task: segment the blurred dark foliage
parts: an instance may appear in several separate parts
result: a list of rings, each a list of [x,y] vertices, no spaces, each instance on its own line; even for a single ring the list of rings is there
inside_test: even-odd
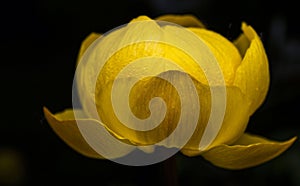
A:
[[[136,16],[144,14],[153,18],[166,13],[190,13],[197,16],[211,29],[220,33],[232,41],[239,35],[241,22],[244,21],[253,26],[260,35],[264,44],[269,58],[271,74],[271,83],[269,93],[266,100],[260,109],[252,116],[247,130],[254,133],[276,140],[284,140],[294,136],[300,136],[299,110],[300,100],[300,34],[299,17],[295,5],[287,1],[281,1],[272,4],[256,0],[248,0],[236,2],[210,0],[192,0],[188,1],[178,0],[155,0],[151,1],[133,0],[83,1],[35,0],[23,1],[19,0],[11,1],[1,1],[0,12],[1,27],[0,34],[1,68],[0,79],[2,104],[0,130],[0,173],[0,185],[69,185],[73,184],[90,185],[164,185],[163,162],[158,164],[146,167],[132,167],[124,166],[108,161],[103,161],[85,158],[72,150],[57,137],[48,125],[43,116],[42,107],[46,106],[55,113],[71,106],[71,91],[76,59],[81,41],[91,32],[105,32],[115,27],[126,23]],[[230,171],[215,167],[200,157],[190,158],[178,154],[176,157],[178,165],[178,180],[181,185],[300,185],[300,146],[298,140],[290,149],[281,156],[260,166],[240,171]]]

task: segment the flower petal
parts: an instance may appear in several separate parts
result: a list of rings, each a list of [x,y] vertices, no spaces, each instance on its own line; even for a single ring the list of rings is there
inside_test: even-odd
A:
[[[203,23],[196,17],[192,15],[188,14],[184,15],[180,15],[168,14],[167,15],[163,15],[156,18],[155,19],[155,20],[171,22],[185,27],[198,27],[203,28],[205,27]]]
[[[206,149],[206,150],[216,146],[220,144],[228,144],[232,143],[238,139],[244,132],[246,128],[249,118],[249,104],[245,97],[237,87],[230,87],[226,87],[227,98],[226,101],[226,107],[225,114],[222,125],[216,137],[212,143]],[[190,140],[186,145],[181,151],[184,154],[188,156],[193,156],[201,154],[204,150],[200,150],[199,146],[205,128],[207,124],[208,118],[210,115],[210,111],[211,111],[209,91],[207,92],[202,88],[198,85],[199,92],[201,113],[199,122],[196,130]]]
[[[241,56],[244,57],[245,54],[249,47],[251,42],[245,35],[246,34],[242,34],[233,42],[235,46],[236,46],[239,51]]]
[[[115,109],[112,104],[111,99],[111,95],[112,83],[123,85],[125,87],[120,87],[119,92],[124,92],[121,88],[125,88],[128,84],[130,78],[117,79],[113,82],[106,84],[104,89],[97,96],[98,103],[97,106],[99,115],[101,119],[108,127],[119,135],[123,136],[135,144],[144,145],[149,145],[157,143],[167,137],[175,128],[178,122],[180,114],[180,100],[178,94],[172,85],[165,80],[157,77],[151,77],[138,81],[130,91],[129,100],[130,110],[137,118],[146,119],[152,115],[152,114],[148,106],[152,98],[159,97],[163,99],[167,107],[167,112],[162,122],[155,128],[151,130],[143,131],[136,130],[128,127],[119,120],[115,113]],[[179,83],[181,77],[179,72],[171,71],[164,72],[164,74],[177,79]],[[161,112],[162,109],[155,109],[153,114]],[[126,106],[122,106],[121,109],[126,110]],[[128,123],[137,123],[133,121],[128,121]],[[193,113],[190,113],[192,118]]]
[[[129,153],[136,148],[136,147],[127,140],[122,137],[117,135],[112,131],[107,128],[100,122],[96,120],[92,119],[87,119],[86,116],[82,110],[76,110],[68,109],[60,113],[54,115],[46,108],[44,108],[44,113],[47,120],[50,125],[57,135],[66,143],[70,146],[76,151],[85,156],[93,158],[97,158],[101,159],[108,158],[113,159],[121,157]],[[90,143],[101,152],[101,155],[98,154],[90,145]],[[81,132],[83,129],[86,134],[88,133],[90,135],[86,135],[83,137]],[[79,131],[78,125],[84,126]],[[77,118],[75,119],[74,114],[76,113]],[[90,141],[87,143],[86,139]],[[103,158],[102,155],[106,155]]]
[[[139,21],[151,21],[152,19],[147,16],[143,15],[139,16],[138,17],[131,20],[130,23],[133,23]]]
[[[206,29],[196,28],[188,28],[189,30],[193,32],[202,39],[203,39],[205,43],[206,43],[213,53],[217,60],[223,73],[226,85],[232,85],[233,81],[234,81],[235,73],[236,70],[240,64],[242,59],[240,54],[236,47],[228,40],[226,38],[219,34],[215,32]],[[204,82],[206,81],[201,81]]]
[[[98,104],[97,105],[99,114],[102,121],[112,130],[116,133],[130,140],[132,143],[137,144],[147,145],[156,143],[164,139],[172,133],[177,126],[181,113],[181,99],[176,89],[169,83],[167,81],[157,77],[150,77],[137,82],[131,90],[129,99],[130,111],[137,117],[141,119],[145,119],[149,117],[153,114],[149,108],[149,104],[152,99],[158,97],[163,99],[166,105],[166,114],[163,121],[155,129],[147,131],[141,131],[133,130],[127,127],[116,117],[114,108],[112,107],[111,96],[112,83],[107,84],[103,90],[97,94]],[[238,139],[243,134],[247,124],[249,117],[247,99],[245,97],[237,87],[227,87],[227,107],[225,113],[225,118],[219,132],[209,148],[224,143],[231,143]],[[200,105],[200,113],[196,113],[191,107],[196,101],[191,99],[188,105],[193,112],[188,113],[188,120],[183,121],[187,125],[191,125],[190,119],[200,114],[196,130],[189,141],[185,147],[187,149],[198,149],[200,145],[200,140],[209,119],[211,110],[211,97],[210,88],[191,77],[196,88]],[[161,74],[179,83],[187,89],[183,97],[191,98],[191,94],[183,80],[183,73],[178,71],[168,71]],[[126,87],[130,79],[126,78],[124,79],[117,79],[117,83]],[[179,139],[170,139],[172,141],[168,147],[177,147],[175,141]],[[162,112],[162,109],[156,109],[152,111]],[[123,114],[126,107],[122,106]],[[120,88],[118,92],[123,92]],[[135,123],[129,121],[126,123]],[[181,133],[185,135],[185,131]]]
[[[240,169],[252,167],[263,163],[272,159],[276,157],[282,153],[289,148],[296,139],[296,137],[293,138],[284,142],[272,141],[261,137],[248,134],[245,134],[231,146],[227,145],[223,145],[217,146],[202,154],[202,156],[213,164],[220,167],[228,169]]]
[[[242,28],[244,35],[239,37],[239,38],[236,42],[237,46],[240,50],[242,55],[244,53],[247,46],[247,39],[250,43],[249,48],[247,49],[240,66],[237,69],[234,81],[234,85],[240,88],[244,94],[248,97],[251,102],[250,113],[253,114],[256,109],[261,105],[265,98],[268,90],[270,78],[269,75],[269,71],[268,60],[262,43],[259,37],[253,28],[243,23]]]
[[[81,58],[88,47],[97,39],[102,35],[98,33],[94,33],[94,32],[92,33],[85,38],[81,45],[78,56],[76,66],[77,66]]]
[[[76,121],[74,118],[74,111],[70,109],[68,109],[62,112],[55,115],[54,115],[46,108],[44,108],[44,113],[47,120],[51,127],[55,132],[62,140],[76,151],[85,156],[93,158],[98,158],[102,159],[103,157],[101,156],[91,148],[89,144],[86,142],[78,128]]]

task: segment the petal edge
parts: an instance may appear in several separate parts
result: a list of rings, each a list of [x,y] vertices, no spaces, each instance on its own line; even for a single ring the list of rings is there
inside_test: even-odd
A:
[[[101,156],[90,147],[85,140],[81,134],[77,126],[76,121],[77,120],[72,119],[72,114],[70,109],[68,109],[56,115],[53,115],[45,106],[43,109],[45,117],[51,127],[58,136],[68,145],[73,149],[79,153],[85,156],[92,158],[105,159]]]
[[[87,36],[83,41],[81,45],[77,59],[77,60],[76,67],[80,61],[80,60],[84,53],[91,44],[97,39],[101,36],[101,34],[93,32]]]
[[[165,21],[174,23],[185,27],[196,27],[205,28],[204,24],[196,17],[190,14],[181,15],[168,14],[160,16],[154,19],[160,21]]]
[[[242,49],[241,53],[245,52],[244,56],[240,65],[236,71],[235,78],[233,84],[241,89],[243,93],[247,96],[252,103],[250,107],[250,115],[252,115],[255,111],[264,101],[268,91],[270,80],[268,59],[262,42],[257,34],[253,28],[245,23],[242,24],[243,35],[238,39],[240,44],[236,47]],[[249,42],[249,48],[245,49],[247,46],[247,38]]]
[[[216,166],[228,169],[236,170],[240,169],[249,168],[266,162],[278,156],[289,148],[293,143],[297,137],[292,138],[284,142],[278,142],[269,140],[256,136],[248,134],[244,134],[240,139],[235,142],[233,146],[222,144],[224,145],[217,146],[202,154],[202,156]]]

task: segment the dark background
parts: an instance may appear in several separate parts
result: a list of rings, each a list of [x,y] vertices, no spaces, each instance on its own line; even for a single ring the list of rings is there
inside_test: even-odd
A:
[[[231,40],[235,39],[240,32],[241,21],[245,21],[254,27],[261,37],[264,44],[269,58],[271,74],[271,84],[268,96],[262,107],[252,116],[248,126],[248,131],[276,140],[285,140],[294,136],[300,136],[299,110],[300,100],[300,35],[299,16],[297,16],[297,6],[287,1],[271,4],[256,0],[242,1],[235,3],[228,1],[204,0],[200,1],[166,0],[143,1],[139,0],[76,1],[72,0],[56,0],[26,1],[17,0],[13,1],[2,1],[0,7],[0,36],[1,68],[0,75],[1,99],[0,140],[0,185],[68,185],[72,184],[91,185],[164,185],[166,179],[165,162],[146,167],[132,167],[124,166],[108,161],[89,159],[78,154],[61,141],[51,129],[43,117],[42,107],[46,106],[55,113],[71,106],[71,91],[76,59],[81,41],[91,32],[105,32],[115,27],[126,23],[139,15],[144,14],[154,18],[165,13],[191,13],[197,16],[211,29],[220,33]],[[298,139],[295,144],[282,155],[269,162],[253,168],[239,171],[231,171],[215,167],[201,157],[189,158],[180,154],[176,155],[177,165],[177,175],[180,185],[300,185],[300,145]]]

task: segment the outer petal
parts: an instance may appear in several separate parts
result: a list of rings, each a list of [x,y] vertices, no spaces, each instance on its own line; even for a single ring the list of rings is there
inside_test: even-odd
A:
[[[154,148],[150,147],[139,147],[129,141],[121,136],[118,135],[106,127],[101,123],[96,120],[92,119],[86,119],[86,115],[80,110],[74,110],[68,109],[60,113],[54,115],[46,108],[44,108],[44,113],[47,120],[50,125],[57,135],[66,143],[70,146],[76,151],[83,155],[92,158],[105,159],[100,155],[90,146],[82,135],[78,127],[77,121],[80,121],[80,125],[86,126],[83,130],[89,132],[90,136],[86,136],[93,144],[96,148],[101,149],[101,152],[105,154],[105,158],[115,159],[126,155],[137,148],[147,153],[153,152]],[[75,121],[74,115],[75,111],[77,117]]]
[[[232,85],[233,81],[234,81],[235,73],[236,70],[240,64],[242,59],[240,54],[238,50],[231,42],[221,35],[212,31],[204,29],[198,28],[189,28],[189,30],[193,32],[202,39],[203,39],[205,43],[206,43],[213,53],[216,58],[223,73],[226,85]]]
[[[237,87],[232,87],[228,86],[230,87],[226,87],[227,91],[226,109],[225,114],[222,125],[216,138],[213,142],[207,149],[217,146],[221,144],[228,144],[232,143],[238,139],[244,132],[246,128],[248,122],[249,116],[249,110],[248,112],[249,104],[245,97]],[[210,99],[209,95],[204,95],[205,93],[210,94],[211,93],[206,91],[198,85],[201,108],[201,112],[200,119],[197,130],[194,133],[189,142],[181,151],[184,154],[188,156],[193,156],[201,154],[204,151],[199,149],[200,141],[207,122],[210,115]]]
[[[249,48],[247,49],[241,64],[238,68],[235,76],[234,85],[239,87],[242,91],[249,99],[251,102],[250,113],[253,114],[256,109],[261,105],[265,98],[268,90],[269,84],[269,71],[268,60],[262,43],[259,37],[253,28],[243,23],[242,28],[244,35],[239,38],[236,43],[242,54],[244,53],[249,41],[250,43]]]
[[[227,145],[223,145],[217,146],[202,154],[202,156],[213,164],[220,167],[228,169],[240,169],[252,167],[263,163],[272,159],[276,157],[282,153],[289,148],[296,139],[295,137],[287,141],[283,142],[272,141],[261,137],[248,134],[245,134],[231,146]]]
[[[186,27],[199,27],[203,28],[205,27],[203,23],[194,16],[193,15],[185,14],[187,15],[182,15],[166,14],[168,15],[163,15],[156,18],[154,19],[161,21],[165,21],[172,22],[179,25]]]
[[[86,50],[95,40],[101,36],[101,34],[95,33],[94,32],[92,33],[86,37],[84,41],[82,42],[78,56],[77,60],[77,64],[76,64],[77,66],[81,58]]]
[[[74,118],[74,114],[73,110],[69,109],[65,110],[66,111],[54,115],[46,108],[44,108],[44,113],[47,120],[50,125],[55,132],[62,140],[76,151],[85,156],[93,158],[102,158],[100,159],[104,158],[101,156],[90,147],[85,140],[81,134],[77,126],[76,121]]]

